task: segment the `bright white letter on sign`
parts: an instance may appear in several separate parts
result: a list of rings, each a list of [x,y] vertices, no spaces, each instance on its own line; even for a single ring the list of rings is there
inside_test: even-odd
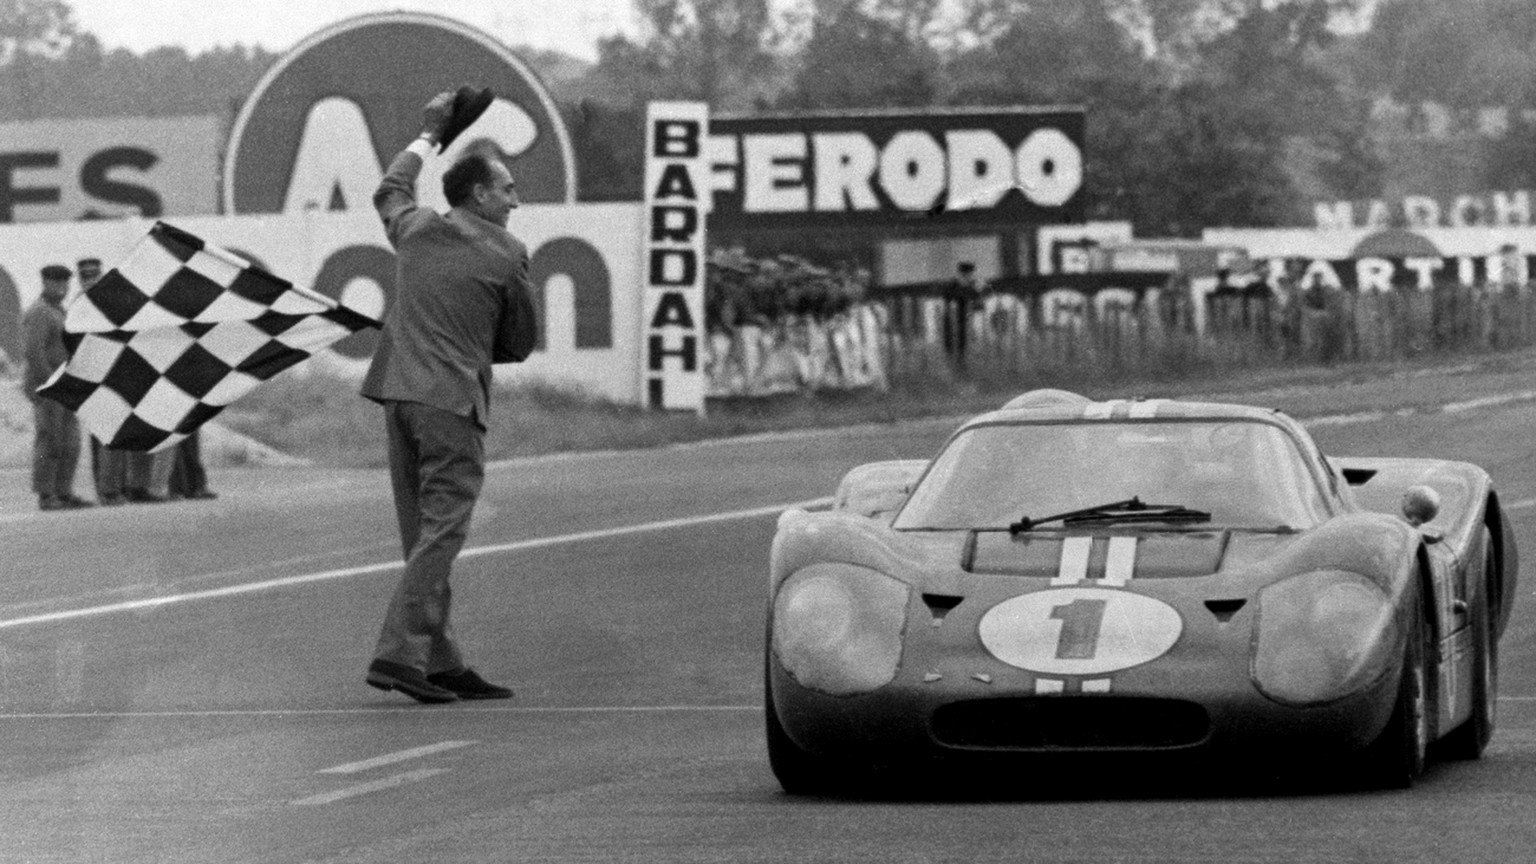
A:
[[[747,212],[804,212],[808,210],[809,196],[805,175],[806,139],[802,134],[786,133],[781,134],[747,135],[743,140],[746,184],[743,199],[743,209]]]
[[[816,211],[877,210],[880,205],[871,185],[878,163],[878,153],[872,141],[861,132],[845,133],[820,133],[813,136],[812,143],[815,159],[815,207]]]
[[[949,162],[949,187],[946,209],[957,210],[993,207],[1014,184],[1012,156],[1005,142],[992,130],[957,130],[946,133]]]
[[[1356,276],[1358,291],[1363,294],[1370,292],[1389,293],[1393,290],[1392,279],[1395,267],[1391,261],[1380,258],[1369,257],[1359,259],[1356,263]]]
[[[880,164],[881,184],[896,207],[905,210],[927,210],[934,205],[946,184],[945,169],[946,157],[943,149],[929,133],[917,131],[906,131],[895,134],[882,152]]]
[[[1059,206],[1069,200],[1081,187],[1083,180],[1082,152],[1068,136],[1056,129],[1040,129],[1031,133],[1019,147],[1016,156],[1017,179],[1032,202],[1042,206]]]
[[[309,210],[368,210],[371,206],[372,196],[382,177],[365,116],[357,104],[347,99],[332,97],[316,103],[309,111],[302,134],[283,208],[284,213],[299,213]]]

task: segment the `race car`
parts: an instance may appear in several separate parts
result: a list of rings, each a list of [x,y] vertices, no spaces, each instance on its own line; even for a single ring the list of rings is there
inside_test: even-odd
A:
[[[1280,412],[1248,406],[1155,399],[1096,401],[1060,390],[1039,390],[962,424],[931,460],[877,461],[845,475],[828,510],[783,512],[771,550],[765,685],[767,755],[787,793],[824,793],[897,772],[997,764],[1000,757],[1114,759],[1145,753],[1213,761],[1260,754],[1270,764],[1344,765],[1363,786],[1408,787],[1431,757],[1478,759],[1494,731],[1498,649],[1515,597],[1517,555],[1510,523],[1487,472],[1473,464],[1435,459],[1326,457],[1298,421]]]

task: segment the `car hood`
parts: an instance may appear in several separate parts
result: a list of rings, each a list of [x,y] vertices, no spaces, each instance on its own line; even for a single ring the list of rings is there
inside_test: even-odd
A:
[[[1027,534],[1012,536],[1005,532],[980,532],[961,542],[958,551],[962,570],[982,575],[1104,580],[1119,584],[1132,579],[1198,577],[1269,558],[1294,541],[1296,534],[1253,533],[1225,530],[1206,531]]]
[[[1248,589],[1289,575],[1320,570],[1340,570],[1365,575],[1395,594],[1394,584],[1412,571],[1413,550],[1421,544],[1417,532],[1399,518],[1373,513],[1346,514],[1301,531],[1196,527],[1176,531],[1123,526],[1040,530],[1011,535],[1005,530],[895,531],[880,522],[847,514],[789,511],[781,516],[771,555],[770,585],[808,565],[834,561],[873,569],[928,591],[957,592],[972,579],[1091,581],[1125,585],[1133,580],[1204,579],[1236,580]]]

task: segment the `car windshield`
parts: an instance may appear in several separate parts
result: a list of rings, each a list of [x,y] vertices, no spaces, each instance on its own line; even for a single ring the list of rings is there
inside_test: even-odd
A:
[[[1283,430],[1263,422],[1242,420],[1202,421],[1157,421],[994,424],[974,427],[957,435],[939,456],[894,521],[897,530],[1003,529],[1013,523],[1129,499],[1210,512],[1209,523],[1169,525],[1202,530],[1219,527],[1267,529],[1312,527],[1327,518],[1327,507],[1296,443]]]

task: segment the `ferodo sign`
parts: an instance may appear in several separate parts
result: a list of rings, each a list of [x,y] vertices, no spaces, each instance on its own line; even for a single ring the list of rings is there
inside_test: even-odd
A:
[[[441,206],[440,175],[458,152],[488,143],[499,149],[509,164],[525,203],[574,202],[577,181],[568,133],[547,91],[521,60],[489,36],[451,19],[416,13],[388,13],[348,19],[312,35],[289,52],[261,78],[239,113],[232,131],[222,184],[225,213],[237,214],[367,210],[386,163],[421,131],[422,108],[434,94],[467,83],[490,87],[499,97],[475,125],[462,134],[444,158],[430,160],[417,185],[423,204]]]
[[[124,118],[32,121],[0,124],[0,223],[63,221],[133,215],[149,218],[214,213],[220,120],[213,116],[165,118]]]
[[[1074,110],[990,110],[979,112],[817,114],[801,116],[719,117],[711,120],[712,229],[750,229],[879,226],[909,221],[912,215],[942,207],[952,222],[988,223],[1009,222],[1044,223],[1082,221],[1084,113]]]

